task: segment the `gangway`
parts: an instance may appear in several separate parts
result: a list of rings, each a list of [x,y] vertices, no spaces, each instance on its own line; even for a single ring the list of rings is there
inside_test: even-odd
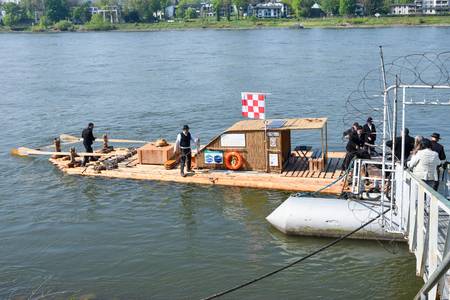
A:
[[[411,106],[421,106],[422,110],[430,106],[446,108],[450,108],[450,101],[430,100],[415,101],[412,97],[407,101],[407,94],[419,91],[431,91],[435,94],[450,91],[450,75],[447,64],[439,65],[439,72],[447,76],[440,76],[437,84],[426,83],[418,70],[414,70],[416,79],[408,83],[399,76],[402,72],[395,74],[395,83],[388,86],[382,50],[381,48],[381,69],[383,80],[383,122],[381,146],[382,150],[382,156],[375,159],[357,159],[354,163],[351,192],[355,198],[369,197],[366,183],[378,192],[372,200],[379,201],[379,213],[383,228],[389,232],[403,235],[408,244],[408,249],[416,256],[416,275],[422,277],[425,283],[415,299],[450,299],[450,201],[448,187],[448,180],[449,174],[446,168],[440,168],[440,178],[439,191],[434,190],[405,167],[408,153],[405,158],[405,135],[401,134],[401,145],[394,144],[398,126],[404,133],[406,128],[407,108]],[[392,140],[392,153],[389,154],[386,145],[388,138]],[[396,158],[394,154],[397,147],[402,148],[401,157]],[[389,213],[385,215],[381,213],[388,204],[390,208]],[[369,168],[380,170],[375,174],[369,174]]]

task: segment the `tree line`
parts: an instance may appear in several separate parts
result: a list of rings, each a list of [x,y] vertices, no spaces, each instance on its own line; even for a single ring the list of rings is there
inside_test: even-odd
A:
[[[74,0],[21,0],[19,5],[11,2],[0,5],[4,13],[2,23],[7,26],[14,26],[20,24],[34,24],[38,22],[42,26],[46,26],[60,22],[65,21],[75,24],[85,24],[91,22],[102,23],[102,18],[96,17],[92,21],[90,6],[104,8],[113,6],[119,9],[122,21],[131,23],[144,22],[155,22],[165,18],[165,8],[171,5],[171,0],[122,0],[101,0],[93,4],[89,1],[81,2]],[[339,16],[353,16],[357,4],[357,0],[284,0],[285,4],[289,7],[292,15],[298,18],[311,17],[311,8],[316,2],[321,5],[322,10],[328,15]],[[211,0],[211,7],[218,21],[223,17],[230,21],[232,15],[238,19],[245,15],[250,4],[256,5],[259,0]],[[202,0],[180,0],[176,7],[176,18],[192,19],[200,17],[198,13]],[[370,15],[387,13],[393,0],[358,0],[364,6],[366,15]]]

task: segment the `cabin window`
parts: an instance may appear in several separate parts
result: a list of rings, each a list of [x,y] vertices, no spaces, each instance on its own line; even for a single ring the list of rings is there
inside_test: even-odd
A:
[[[246,145],[245,134],[222,134],[221,137],[220,142],[222,147],[245,147]]]

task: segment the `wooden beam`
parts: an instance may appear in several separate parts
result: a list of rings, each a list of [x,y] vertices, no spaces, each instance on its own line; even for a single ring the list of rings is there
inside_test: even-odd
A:
[[[12,155],[22,156],[39,155],[47,155],[70,156],[70,152],[64,152],[46,151],[42,151],[34,149],[24,147],[20,147],[16,149],[13,149],[11,152]],[[110,156],[110,154],[96,153],[91,153],[82,152],[76,154],[81,157],[86,156]]]

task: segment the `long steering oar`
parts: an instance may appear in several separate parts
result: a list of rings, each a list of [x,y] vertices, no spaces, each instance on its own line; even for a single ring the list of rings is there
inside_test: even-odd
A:
[[[21,156],[42,155],[53,155],[66,156],[70,156],[70,152],[62,152],[46,151],[42,151],[25,147],[19,147],[19,148],[11,150],[11,155]],[[97,153],[90,153],[82,152],[80,153],[75,153],[79,156],[106,156],[109,154]]]
[[[66,134],[61,134],[60,137],[61,141],[68,142],[78,142],[83,141],[83,139],[78,137]],[[129,144],[138,143],[142,143],[144,144],[149,142],[147,141],[140,140],[136,140],[116,139],[109,139],[108,137],[108,141],[114,143],[131,143]],[[94,142],[103,142],[102,139],[99,139]]]

